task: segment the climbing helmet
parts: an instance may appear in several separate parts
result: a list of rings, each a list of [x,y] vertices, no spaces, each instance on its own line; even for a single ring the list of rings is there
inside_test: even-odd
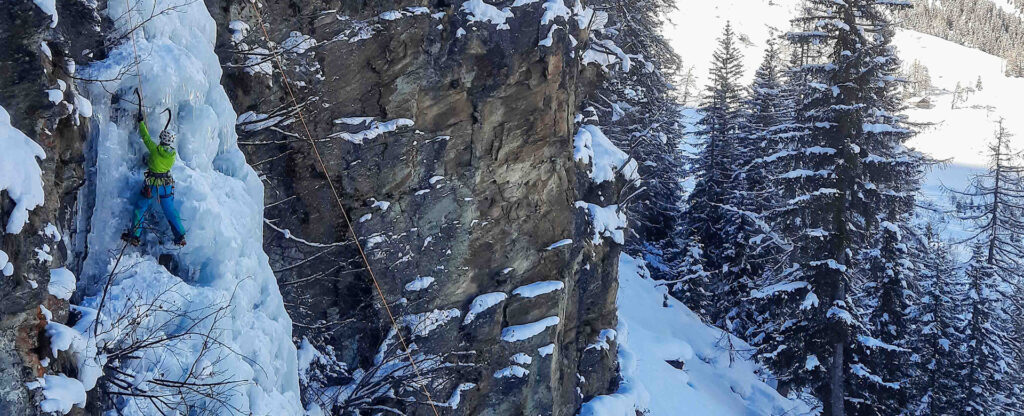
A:
[[[159,136],[161,145],[166,146],[172,149],[175,149],[175,144],[176,136],[174,132],[170,130],[163,130]]]

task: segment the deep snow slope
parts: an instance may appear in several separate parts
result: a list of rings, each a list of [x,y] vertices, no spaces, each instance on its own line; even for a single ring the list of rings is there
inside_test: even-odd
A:
[[[159,340],[116,365],[136,377],[133,383],[141,388],[160,390],[149,382],[154,377],[188,382],[221,383],[223,403],[197,397],[177,397],[218,414],[300,415],[295,349],[291,339],[291,326],[265,253],[262,249],[263,186],[238,149],[234,127],[236,116],[220,83],[221,67],[213,50],[216,26],[202,2],[176,2],[172,0],[140,0],[132,6],[131,23],[145,22],[136,33],[146,111],[154,137],[166,119],[159,113],[168,107],[173,118],[170,127],[178,133],[178,161],[172,172],[176,182],[176,196],[188,235],[188,247],[170,249],[167,226],[157,206],[151,211],[141,248],[128,248],[116,271],[100,315],[98,337],[92,337],[91,318],[102,301],[103,288],[122,243],[118,237],[129,225],[132,205],[142,182],[144,148],[134,124],[133,90],[138,84],[131,40],[121,43],[104,59],[78,71],[85,78],[110,81],[86,84],[88,97],[94,105],[91,145],[95,162],[84,197],[92,211],[81,213],[89,221],[88,254],[78,287],[85,297],[79,308],[85,318],[74,328],[84,337],[68,347],[78,360],[81,381],[88,390],[95,381],[97,365],[111,364],[104,355],[96,356],[96,344],[121,349],[142,337]],[[122,397],[115,402],[123,414],[142,415],[158,414],[151,400]],[[130,27],[124,2],[108,2],[105,13],[114,21],[116,34]],[[173,253],[178,264],[175,275],[157,263],[158,254]]]
[[[761,416],[789,414],[796,415],[805,414],[810,411],[804,403],[784,398],[758,376],[759,367],[748,358],[749,345],[733,336],[730,355],[730,340],[724,332],[704,323],[682,303],[668,295],[666,288],[650,278],[645,262],[621,253],[619,261],[619,285],[617,302],[619,321],[617,330],[606,335],[618,342],[618,352],[622,381],[616,394],[597,397],[583,407],[580,416],[634,416],[639,412],[648,416],[697,415],[740,415]],[[608,348],[608,344],[594,343],[590,348]]]

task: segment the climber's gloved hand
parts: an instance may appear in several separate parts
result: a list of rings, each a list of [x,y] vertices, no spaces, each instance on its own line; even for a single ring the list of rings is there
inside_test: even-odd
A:
[[[140,111],[136,113],[136,121],[138,122],[142,122],[144,119],[143,113]]]

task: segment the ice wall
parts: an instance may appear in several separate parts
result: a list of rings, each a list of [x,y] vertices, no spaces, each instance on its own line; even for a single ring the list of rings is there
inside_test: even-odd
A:
[[[237,148],[234,127],[236,116],[220,83],[221,66],[214,52],[215,23],[202,2],[186,0],[131,0],[131,13],[124,1],[109,1],[105,12],[114,23],[114,35],[123,35],[133,25],[143,24],[135,33],[140,63],[136,68],[131,37],[126,35],[105,59],[80,69],[78,76],[102,82],[82,82],[94,107],[90,140],[95,151],[95,169],[90,175],[95,191],[88,238],[88,254],[78,288],[85,296],[80,309],[87,318],[100,305],[104,286],[122,244],[118,237],[129,225],[132,207],[141,185],[146,151],[138,135],[134,119],[134,89],[139,85],[135,70],[139,69],[151,133],[156,137],[165,120],[161,112],[168,107],[173,117],[170,128],[178,133],[178,161],[171,172],[176,180],[176,198],[187,232],[188,245],[182,249],[170,246],[169,230],[157,204],[153,205],[140,248],[129,247],[118,268],[100,314],[98,337],[80,323],[76,328],[88,339],[78,362],[86,388],[90,388],[89,368],[109,363],[109,357],[93,357],[97,345],[130,344],[141,334],[163,341],[140,351],[122,364],[141,386],[155,378],[227,383],[217,388],[219,399],[188,398],[218,414],[301,415],[298,390],[296,354],[291,335],[291,326],[266,255],[262,250],[263,184]],[[116,402],[123,414],[158,415],[149,399],[120,397]],[[173,254],[178,264],[174,275],[157,262],[162,253]]]

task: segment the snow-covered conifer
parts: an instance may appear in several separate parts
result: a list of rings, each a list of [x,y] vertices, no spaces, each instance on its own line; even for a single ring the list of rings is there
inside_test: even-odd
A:
[[[903,2],[810,0],[794,31],[787,35],[798,47],[814,50],[794,73],[805,85],[798,93],[795,126],[773,158],[789,169],[774,176],[772,186],[784,196],[772,221],[792,242],[787,268],[754,293],[766,297],[776,296],[775,322],[764,325],[762,331],[774,330],[759,346],[760,354],[774,371],[792,385],[810,390],[822,403],[824,415],[865,414],[864,408],[880,411],[881,391],[901,389],[900,380],[884,379],[885,373],[870,356],[883,351],[901,352],[903,348],[872,336],[869,323],[855,303],[856,278],[866,266],[857,261],[868,251],[880,248],[879,243],[888,240],[889,252],[883,274],[902,266],[907,252],[899,239],[899,229],[912,205],[919,178],[918,157],[903,145],[911,133],[903,124],[893,91],[898,63],[889,44],[891,34],[890,11],[909,5]]]

